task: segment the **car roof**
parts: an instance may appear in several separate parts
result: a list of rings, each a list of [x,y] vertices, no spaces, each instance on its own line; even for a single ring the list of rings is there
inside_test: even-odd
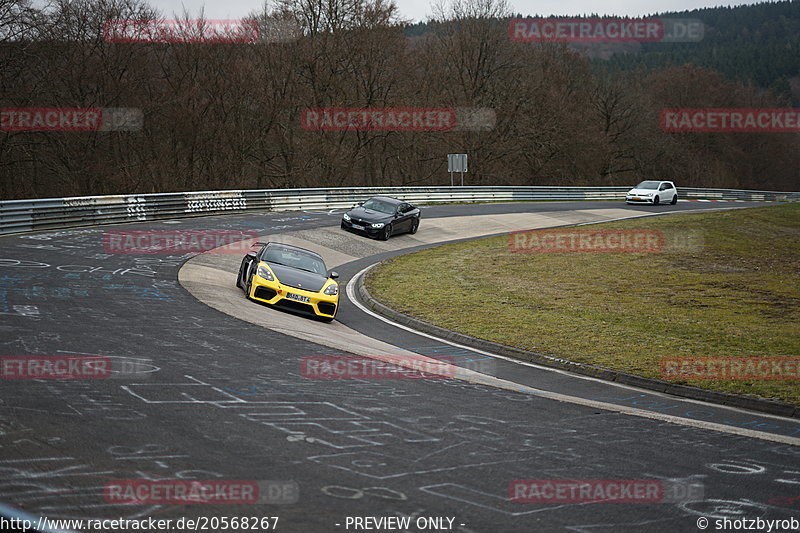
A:
[[[397,204],[405,203],[405,202],[396,198],[384,196],[374,196],[369,199],[373,199],[383,201],[388,203]]]

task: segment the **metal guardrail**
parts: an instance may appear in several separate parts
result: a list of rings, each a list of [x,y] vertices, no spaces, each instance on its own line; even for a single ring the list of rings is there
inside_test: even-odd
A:
[[[5,234],[86,226],[232,213],[245,210],[259,210],[278,211],[349,207],[374,195],[389,195],[414,203],[490,202],[560,200],[623,200],[630,187],[467,186],[463,187],[372,187],[209,191],[174,193],[98,196],[0,201],[0,234]],[[679,197],[695,199],[775,201],[800,201],[800,192],[757,191],[724,189],[678,188]]]

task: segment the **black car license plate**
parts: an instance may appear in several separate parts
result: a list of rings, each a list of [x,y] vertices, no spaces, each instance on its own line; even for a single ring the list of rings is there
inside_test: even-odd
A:
[[[293,293],[287,292],[286,296],[289,300],[290,299],[305,303],[310,303],[310,298],[306,296],[298,295]]]

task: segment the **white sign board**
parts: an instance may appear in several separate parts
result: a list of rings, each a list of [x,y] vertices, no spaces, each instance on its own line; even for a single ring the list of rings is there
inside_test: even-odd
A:
[[[467,154],[448,154],[448,172],[467,172]]]

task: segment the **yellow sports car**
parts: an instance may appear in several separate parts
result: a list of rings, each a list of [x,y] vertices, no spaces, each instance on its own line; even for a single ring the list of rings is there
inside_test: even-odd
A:
[[[335,318],[339,302],[338,274],[333,271],[328,273],[322,257],[311,251],[290,245],[275,243],[255,243],[262,248],[257,251],[251,251],[243,258],[237,278],[237,286],[243,289],[249,299],[292,311],[321,318],[326,321],[331,321]]]

